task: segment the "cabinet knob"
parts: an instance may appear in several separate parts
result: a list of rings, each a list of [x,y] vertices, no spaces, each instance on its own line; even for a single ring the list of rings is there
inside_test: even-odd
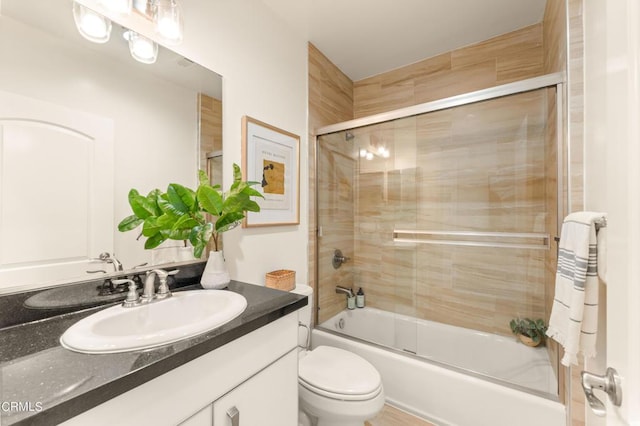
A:
[[[234,406],[228,410],[227,411],[227,415],[230,419],[231,421],[231,426],[239,426],[240,424],[240,414],[238,409]]]

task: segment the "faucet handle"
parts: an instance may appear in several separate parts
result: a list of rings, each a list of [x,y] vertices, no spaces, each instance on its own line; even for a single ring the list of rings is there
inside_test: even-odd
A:
[[[349,261],[351,259],[348,257],[343,255],[342,251],[338,249],[334,250],[334,255],[332,259],[332,265],[334,269],[338,269],[343,264]]]
[[[140,303],[140,298],[137,292],[137,287],[135,282],[131,279],[120,279],[116,280],[112,280],[114,284],[118,285],[128,283],[128,292],[125,300],[122,305],[124,308],[136,306]]]
[[[148,271],[147,274],[151,273],[155,273],[159,278],[161,280],[165,280],[169,276],[176,275],[181,270],[175,269],[177,270],[168,271],[161,269],[153,269],[152,271]]]
[[[152,271],[148,272],[147,273],[147,274],[151,273],[155,273],[161,280],[166,278],[169,274],[168,272],[162,269],[153,269]]]
[[[156,296],[156,297],[160,299],[170,297],[171,293],[168,286],[167,279],[168,276],[177,274],[180,270],[174,270],[170,271],[160,270],[161,269],[152,271],[159,277],[160,283]]]

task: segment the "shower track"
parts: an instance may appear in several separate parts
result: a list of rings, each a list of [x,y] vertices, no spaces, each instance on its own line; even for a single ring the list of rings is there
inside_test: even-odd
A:
[[[553,86],[562,85],[565,81],[565,73],[559,72],[523,80],[463,94],[390,111],[326,126],[321,127],[316,129],[315,134],[319,137],[324,135],[346,130],[367,126],[441,110],[516,94]],[[562,92],[558,90],[558,95]]]

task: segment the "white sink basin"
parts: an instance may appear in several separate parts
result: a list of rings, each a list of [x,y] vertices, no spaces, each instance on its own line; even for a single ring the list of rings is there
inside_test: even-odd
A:
[[[240,315],[246,309],[247,301],[243,296],[230,291],[220,290],[192,290],[194,291],[176,292],[170,298],[131,308],[125,308],[120,305],[105,309],[81,320],[65,331],[60,340],[63,347],[78,352],[98,354],[124,352],[150,348],[174,342],[200,334],[225,324]]]

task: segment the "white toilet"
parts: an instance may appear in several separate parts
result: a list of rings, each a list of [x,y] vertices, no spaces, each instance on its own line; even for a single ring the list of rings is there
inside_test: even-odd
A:
[[[380,374],[370,363],[358,355],[342,349],[326,346],[320,346],[313,350],[300,349],[299,358],[298,386],[300,410],[300,426],[314,425],[319,426],[363,426],[365,421],[374,417],[384,406],[385,398]],[[310,327],[313,301],[311,287],[298,284],[292,292],[308,296],[309,302],[306,307],[298,311],[299,321],[306,326]],[[307,329],[300,327],[299,345],[305,348],[308,338]]]

